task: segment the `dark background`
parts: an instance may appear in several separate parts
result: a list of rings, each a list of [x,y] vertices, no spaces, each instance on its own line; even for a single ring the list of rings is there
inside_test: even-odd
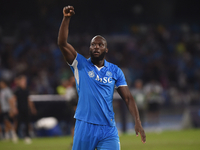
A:
[[[25,21],[29,20],[32,23],[37,26],[44,26],[43,21],[52,19],[55,24],[59,24],[62,17],[62,8],[67,5],[74,5],[76,14],[71,25],[71,29],[73,33],[96,32],[105,33],[107,34],[115,32],[126,32],[128,26],[134,23],[163,23],[167,24],[174,23],[187,23],[191,24],[195,23],[199,23],[199,17],[200,12],[198,0],[184,0],[186,1],[178,0],[122,0],[85,0],[87,1],[79,0],[28,0],[30,1],[22,0],[17,1],[13,0],[1,0],[0,3],[0,23],[5,28],[11,27],[10,28],[14,29],[19,21]],[[53,22],[49,22],[45,25],[47,25]],[[57,23],[54,21],[58,21]]]

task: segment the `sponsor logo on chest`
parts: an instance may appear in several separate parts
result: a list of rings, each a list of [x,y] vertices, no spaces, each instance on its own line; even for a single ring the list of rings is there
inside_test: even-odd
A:
[[[94,75],[96,74],[92,71],[89,71],[88,74],[90,78],[94,78],[95,76],[95,80],[101,82],[102,83],[106,83],[104,84],[108,83],[112,83],[112,73],[109,71],[106,72],[107,77],[104,77],[100,78],[99,75]]]

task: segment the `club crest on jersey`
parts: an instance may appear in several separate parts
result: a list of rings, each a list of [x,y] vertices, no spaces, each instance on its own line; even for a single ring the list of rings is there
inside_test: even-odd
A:
[[[109,71],[107,71],[106,74],[108,76],[112,76],[112,73]]]
[[[95,75],[93,71],[89,71],[88,74],[90,78],[93,78]]]

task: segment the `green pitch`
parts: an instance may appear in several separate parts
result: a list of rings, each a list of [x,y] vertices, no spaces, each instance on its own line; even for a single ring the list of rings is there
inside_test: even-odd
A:
[[[199,150],[200,148],[200,129],[194,129],[194,130],[172,131],[166,131],[159,133],[147,133],[147,142],[144,144],[141,142],[140,137],[136,137],[135,135],[130,135],[126,134],[120,135],[121,145],[121,149],[124,150]],[[51,138],[34,138],[32,144],[28,145],[24,144],[24,140],[18,140],[20,141],[16,144],[8,141],[0,141],[0,150],[68,150],[70,149],[71,137],[55,137]]]

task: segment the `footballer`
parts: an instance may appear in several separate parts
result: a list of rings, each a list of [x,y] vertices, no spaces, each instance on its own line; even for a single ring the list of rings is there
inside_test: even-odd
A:
[[[70,66],[74,74],[75,79],[76,83],[76,88],[79,96],[77,108],[74,116],[76,120],[73,145],[73,150],[120,150],[120,143],[117,129],[116,127],[113,109],[113,104],[112,106],[114,88],[116,87],[119,94],[125,102],[131,114],[134,118],[135,122],[135,130],[137,137],[140,132],[142,142],[145,143],[146,141],[146,136],[141,123],[137,107],[133,97],[132,96],[127,85],[125,77],[122,71],[118,66],[106,61],[105,58],[106,54],[108,53],[107,42],[105,38],[99,35],[93,37],[91,41],[89,49],[90,57],[91,58],[87,59],[76,51],[67,41],[68,39],[69,25],[71,17],[75,14],[73,6],[67,6],[63,8],[63,19],[59,30],[58,39],[58,45],[66,61]]]

